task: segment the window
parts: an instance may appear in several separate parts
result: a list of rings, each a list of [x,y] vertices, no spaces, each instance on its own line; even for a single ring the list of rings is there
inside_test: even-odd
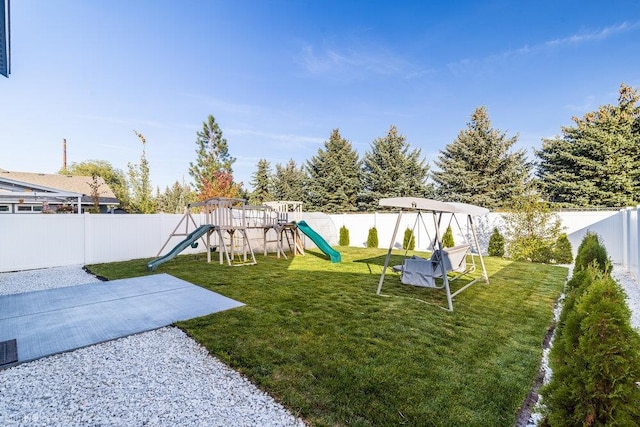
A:
[[[0,213],[9,213],[11,212],[11,208],[10,205],[0,205]]]
[[[18,205],[17,208],[17,212],[20,213],[31,213],[35,212],[38,213],[41,211],[42,207],[41,205]]]

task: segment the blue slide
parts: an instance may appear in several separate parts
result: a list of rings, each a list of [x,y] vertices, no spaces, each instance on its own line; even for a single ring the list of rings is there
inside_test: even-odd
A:
[[[188,234],[186,238],[177,245],[168,253],[148,263],[147,266],[148,271],[155,271],[159,265],[172,259],[181,252],[213,228],[213,225],[202,225],[192,232]]]
[[[323,253],[330,257],[332,263],[337,263],[341,262],[341,256],[339,252],[334,249],[316,232],[304,221],[297,222],[298,229],[311,239]]]

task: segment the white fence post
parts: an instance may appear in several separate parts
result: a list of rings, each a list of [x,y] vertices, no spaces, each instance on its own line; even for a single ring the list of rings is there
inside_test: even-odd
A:
[[[640,204],[632,210],[633,215],[631,219],[631,224],[629,236],[630,239],[629,246],[631,250],[631,274],[638,279],[640,271],[640,251],[638,247],[640,240],[638,237],[638,233],[640,232],[640,227],[638,222],[640,221],[640,215],[638,215],[638,209],[640,209]]]
[[[629,208],[619,210],[622,220],[622,265],[625,269],[629,270],[629,254],[630,244],[629,221]]]

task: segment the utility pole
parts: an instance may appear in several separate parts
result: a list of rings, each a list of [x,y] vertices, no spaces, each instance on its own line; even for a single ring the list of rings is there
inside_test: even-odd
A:
[[[63,139],[63,156],[62,160],[63,160],[62,164],[62,168],[65,174],[67,171],[67,146],[66,139]]]

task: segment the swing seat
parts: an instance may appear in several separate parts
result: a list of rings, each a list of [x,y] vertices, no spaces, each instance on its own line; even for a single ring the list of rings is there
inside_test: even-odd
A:
[[[436,266],[434,274],[438,278],[442,277],[441,267],[439,261],[441,256],[444,254],[444,265],[446,273],[452,272],[456,272],[464,274],[467,270],[466,256],[470,249],[470,245],[466,244],[463,244],[441,250],[435,250],[431,256],[431,260],[434,264]]]
[[[433,260],[418,257],[406,258],[401,266],[401,283],[417,286],[433,288],[437,287],[436,285],[434,273],[435,273],[435,266]]]
[[[465,274],[467,270],[466,256],[471,246],[466,244],[434,251],[431,258],[427,259],[414,256],[410,258],[405,259],[402,265],[394,266],[392,270],[401,272],[401,283],[406,284],[423,287],[436,288],[441,288],[442,285],[438,286],[435,281],[436,278],[442,278],[443,274],[439,258],[443,257],[445,273],[454,272]]]

